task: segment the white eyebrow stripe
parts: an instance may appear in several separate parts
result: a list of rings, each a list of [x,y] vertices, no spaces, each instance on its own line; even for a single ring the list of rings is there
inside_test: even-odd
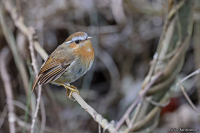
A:
[[[87,39],[88,39],[88,37],[87,32],[86,34],[85,31],[83,36],[77,36],[73,38],[69,41],[68,41],[64,43],[69,44],[76,41],[76,40],[80,40],[83,41]]]
[[[83,35],[85,36],[79,36],[72,38],[71,42],[72,40],[72,42],[76,40],[81,40],[82,41],[87,39],[87,35]]]
[[[67,44],[71,43],[73,41],[66,41],[68,42],[64,42]]]

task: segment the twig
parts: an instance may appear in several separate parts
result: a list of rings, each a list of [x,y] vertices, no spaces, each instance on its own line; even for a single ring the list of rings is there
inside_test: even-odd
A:
[[[179,81],[181,83],[193,76],[200,73],[200,68],[196,70],[190,74]],[[180,83],[176,83],[176,86],[180,85],[178,84]]]
[[[8,108],[6,104],[5,106],[0,117],[0,130],[1,128],[1,127],[5,119],[6,115],[8,111]]]
[[[26,108],[26,106],[22,103],[18,101],[14,100],[13,101],[13,105],[18,107],[19,108],[23,110],[31,116],[31,115]]]
[[[14,124],[15,120],[15,115],[14,111],[13,98],[11,83],[10,77],[7,71],[7,68],[6,63],[7,63],[6,59],[9,53],[9,49],[6,47],[5,46],[2,50],[0,58],[1,66],[0,66],[2,81],[3,79],[4,87],[8,103],[8,115],[9,127],[10,133],[14,133],[16,132],[15,123]]]
[[[146,97],[146,99],[144,99],[153,105],[161,107],[164,107],[166,106],[171,102],[169,101],[165,103],[160,103],[155,101],[150,98],[152,97]]]
[[[89,105],[85,102],[77,92],[73,92],[72,95],[81,106],[84,110],[88,112],[93,118],[94,120],[100,124],[102,128],[107,129],[108,129],[108,131],[112,133],[113,132],[115,128],[114,127],[114,123],[111,121],[110,123],[104,118],[99,114]]]
[[[40,133],[43,133],[45,129],[46,120],[46,116],[44,103],[42,99],[40,102],[42,103],[40,103],[41,107],[41,112],[42,116],[41,114],[42,118],[41,123],[41,128]]]
[[[200,42],[200,37],[199,39],[200,33],[200,24],[199,22],[195,22],[194,27],[194,57],[195,65],[195,69],[198,69],[200,66],[200,57],[199,59],[200,55],[200,44],[199,46]],[[198,99],[200,104],[200,83],[199,81],[196,85],[198,94]],[[200,5],[198,4],[197,9],[200,10]],[[200,76],[199,74],[197,80],[200,81]],[[195,1],[197,2],[195,3],[199,3],[200,1]],[[194,16],[195,18],[195,15]]]
[[[146,85],[146,86],[141,92],[137,98],[131,105],[127,110],[120,120],[116,126],[114,133],[116,133],[121,126],[124,122],[125,120],[129,115],[133,109],[142,98],[146,93],[147,91],[154,83],[162,74],[162,72],[159,72],[156,76],[155,74],[155,78],[151,81],[150,82],[150,83]]]
[[[32,32],[31,34],[30,30],[25,24],[22,16],[17,14],[17,8],[12,4],[11,0],[2,0],[4,4],[6,9],[10,14],[16,27],[25,35],[26,35],[29,41],[32,37]],[[44,60],[45,59],[47,58],[47,54],[46,53],[43,49],[36,40],[35,42],[34,40],[34,44],[33,44],[36,50],[41,56]]]
[[[29,36],[29,47],[31,55],[32,63],[31,63],[33,67],[35,73],[35,77],[36,77],[38,73],[38,69],[37,69],[38,67],[37,62],[35,56],[33,45],[34,41],[33,42],[33,37],[34,32],[33,28],[30,27],[30,34],[31,32],[32,36]],[[35,132],[34,131],[34,127],[35,123],[39,108],[41,96],[41,89],[42,89],[41,85],[38,85],[38,95],[36,108],[33,119],[32,118],[31,133]]]
[[[175,8],[174,6],[172,10],[169,10],[171,11],[167,14],[169,15],[167,16],[169,20],[171,19],[174,14],[175,16],[175,14],[177,11],[178,10],[183,6],[186,1],[187,0],[184,0],[180,2],[176,5],[175,4]]]
[[[183,93],[185,97],[193,109],[196,113],[200,120],[200,113],[193,103],[192,102],[191,100],[185,91],[184,88],[180,82],[178,81],[179,86],[180,86]]]
[[[17,124],[21,127],[26,128],[29,130],[31,129],[31,124],[25,122],[19,118],[16,118],[16,120]],[[49,127],[45,127],[45,133],[49,132],[54,133],[61,133],[61,132],[55,129],[53,129]]]
[[[133,125],[136,119],[139,112],[140,108],[142,104],[140,103],[139,102],[135,110],[134,115],[131,120],[131,125]]]
[[[28,96],[29,89],[28,82],[28,75],[25,68],[24,64],[17,51],[18,47],[17,49],[16,45],[17,47],[14,36],[12,32],[9,28],[4,21],[3,16],[1,11],[0,10],[0,15],[1,19],[0,17],[1,24],[3,28],[2,28],[4,32],[4,35],[13,54],[13,55],[15,62],[16,65],[20,73],[23,83],[26,94]],[[32,95],[31,98],[31,108],[33,112],[35,109],[35,95]],[[14,15],[16,13],[14,9],[16,8],[13,8],[15,7],[11,8]],[[9,2],[7,1],[5,2],[8,2],[8,6],[9,4]],[[33,118],[33,113],[32,116]]]
[[[13,34],[11,30],[5,21],[4,17],[2,13],[2,9],[1,2],[0,3],[0,24],[2,28],[3,33],[10,48],[12,52],[14,59],[16,65],[18,70],[20,73],[23,83],[26,94],[28,95],[28,75],[26,71],[25,66],[22,60],[17,51],[18,48],[17,47],[15,39]]]
[[[47,97],[52,105],[51,104],[52,110],[57,120],[57,125],[59,125],[61,131],[62,130],[64,129],[62,125],[62,122],[60,118],[58,112],[59,114],[59,110],[58,106],[54,100],[55,100],[55,98],[52,91],[50,89],[48,85],[46,85],[44,89],[43,89],[46,94]]]
[[[159,116],[158,113],[159,111],[160,113],[161,107],[159,106],[154,107],[144,118],[143,116],[143,119],[137,122],[133,125],[132,126],[131,128],[126,129],[126,133],[129,133],[131,131],[136,131],[148,123],[154,118],[155,118],[156,115]],[[160,101],[159,104],[166,103],[169,99],[171,96],[172,91],[169,91],[166,93],[165,94]],[[145,128],[144,130],[146,130]]]
[[[126,124],[129,126],[127,127],[131,127],[131,123],[129,117],[126,118]]]
[[[35,74],[36,77],[38,73],[37,67],[38,69],[37,64],[37,62],[35,58],[34,49],[34,44],[37,44],[37,42],[35,41],[33,41],[33,36],[34,32],[33,28],[29,28],[24,24],[23,17],[21,15],[19,16],[16,11],[17,11],[16,7],[13,5],[12,4],[10,0],[3,0],[5,6],[9,13],[10,13],[16,27],[20,29],[21,32],[27,36],[29,43],[29,47],[31,55],[32,63],[32,64]],[[36,118],[38,113],[40,100],[41,94],[41,85],[38,85],[38,96],[37,103],[33,119],[32,120],[31,133],[33,133],[35,122]],[[36,45],[38,46],[40,45]],[[38,52],[40,52],[39,50]]]

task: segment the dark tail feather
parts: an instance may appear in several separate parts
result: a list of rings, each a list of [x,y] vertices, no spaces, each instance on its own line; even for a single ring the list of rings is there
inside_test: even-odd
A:
[[[39,80],[41,76],[41,73],[36,79],[32,87],[32,90],[30,91],[33,91]]]

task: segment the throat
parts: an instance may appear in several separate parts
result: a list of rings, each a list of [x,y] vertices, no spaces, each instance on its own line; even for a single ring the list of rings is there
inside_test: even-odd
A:
[[[87,48],[86,52],[87,50],[87,52],[91,52],[91,48]]]

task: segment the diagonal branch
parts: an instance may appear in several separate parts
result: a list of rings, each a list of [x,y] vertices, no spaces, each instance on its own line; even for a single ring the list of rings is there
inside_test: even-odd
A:
[[[178,81],[178,83],[185,97],[193,109],[196,113],[200,120],[200,113],[193,103],[192,102],[191,100],[185,91],[185,90],[181,83]]]
[[[114,132],[114,133],[118,131],[118,130],[124,122],[134,108],[143,97],[151,86],[155,83],[155,82],[162,74],[162,72],[158,73],[152,81],[143,89],[137,98],[131,105],[127,110],[120,120],[116,126],[116,128]]]

